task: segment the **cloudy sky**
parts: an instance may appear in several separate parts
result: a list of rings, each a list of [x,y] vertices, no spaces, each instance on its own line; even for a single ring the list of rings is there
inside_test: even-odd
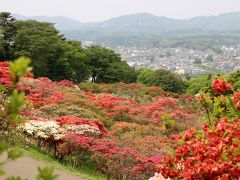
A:
[[[173,18],[181,19],[204,15],[204,16],[215,15],[228,12],[233,12],[240,11],[240,0],[0,0],[0,11],[7,11],[24,15],[29,16],[37,16],[41,15],[50,16],[66,16],[83,22],[96,21],[100,21],[114,17],[129,14],[145,12],[151,13],[155,15],[161,16],[165,16]]]

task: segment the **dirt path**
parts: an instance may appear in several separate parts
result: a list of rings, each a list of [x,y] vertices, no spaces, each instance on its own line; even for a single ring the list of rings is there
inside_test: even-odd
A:
[[[45,162],[36,160],[29,157],[21,157],[21,158],[15,161],[12,161],[8,163],[4,166],[4,169],[6,172],[7,177],[12,176],[21,176],[22,178],[23,179],[34,180],[38,172],[37,169],[39,167],[44,167],[46,166],[51,167],[51,165]],[[86,180],[88,179],[84,178],[77,176],[71,174],[61,169],[57,169],[55,168],[54,172],[59,175],[59,180]],[[1,176],[0,179],[1,180]]]

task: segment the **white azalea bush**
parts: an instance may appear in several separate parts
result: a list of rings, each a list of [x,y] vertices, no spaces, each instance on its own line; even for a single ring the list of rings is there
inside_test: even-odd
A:
[[[20,131],[28,136],[31,136],[36,138],[40,138],[47,139],[52,137],[54,140],[58,140],[63,138],[68,134],[86,135],[89,136],[97,136],[101,135],[101,132],[98,127],[91,126],[87,124],[79,125],[66,125],[60,126],[58,122],[54,121],[42,121],[30,120],[25,123],[18,128]]]
[[[99,128],[97,127],[92,126],[87,124],[82,124],[84,125],[64,125],[63,128],[68,134],[86,135],[89,136],[97,136],[101,135],[101,132]]]
[[[107,130],[103,124],[98,120],[92,120],[84,118],[80,118],[75,116],[63,116],[53,119],[47,119],[39,117],[30,116],[27,118],[31,120],[26,121],[20,126],[18,128],[20,134],[23,135],[30,145],[35,144],[42,150],[50,154],[60,161],[63,159],[71,163],[74,159],[74,163],[80,165],[89,154],[89,149],[92,144],[93,140],[100,138],[106,134],[107,134]]]
[[[20,131],[28,135],[28,136],[32,136],[38,138],[48,139],[48,138],[52,137],[57,140],[58,139],[60,139],[65,136],[64,135],[63,130],[57,122],[53,121],[41,121],[32,120],[28,121],[21,126],[19,128]]]
[[[79,123],[75,124],[71,123],[67,124],[59,122],[55,120],[50,120],[42,118],[31,118],[35,120],[31,120],[25,122],[25,123],[18,127],[18,130],[29,137],[44,139],[48,139],[52,138],[53,140],[57,140],[64,139],[64,138],[67,134],[71,134],[87,136],[92,136],[96,137],[101,135],[102,133],[101,129],[97,126],[95,124],[86,122],[86,120],[79,124]]]

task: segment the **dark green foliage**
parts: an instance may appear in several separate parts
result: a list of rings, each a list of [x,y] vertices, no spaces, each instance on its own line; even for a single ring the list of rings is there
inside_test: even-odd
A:
[[[88,79],[89,76],[91,71],[89,64],[87,63],[86,54],[80,42],[74,41],[66,41],[64,44],[64,59],[66,60],[66,64],[65,67],[69,67],[68,68],[70,72],[69,77],[64,78],[71,80],[75,82],[81,82],[87,79]]]
[[[161,69],[155,70],[145,69],[141,69],[138,75],[138,82],[145,84],[148,86],[157,86],[162,88],[163,90],[172,92],[176,93],[180,93],[184,92],[186,87],[185,83],[180,76],[167,70]]]
[[[53,79],[56,79],[56,76],[61,76],[66,77],[68,72],[64,72],[58,73],[63,69],[60,69],[65,62],[63,58],[64,47],[62,46],[63,42],[63,38],[59,34],[52,24],[48,23],[42,23],[35,21],[30,20],[28,21],[20,21],[16,23],[18,30],[15,39],[16,46],[14,55],[17,57],[22,56],[26,56],[32,58],[33,73],[34,73],[36,77],[43,76],[47,76]]]
[[[7,59],[11,59],[12,57],[13,49],[15,44],[13,39],[16,33],[16,29],[15,20],[11,15],[11,14],[7,12],[3,12],[1,13],[0,14],[0,61]]]
[[[113,51],[96,45],[95,45],[88,47],[86,50],[86,57],[91,68],[91,73],[92,81],[95,82],[107,83],[122,82],[129,83],[134,82],[136,81],[136,77],[135,70],[128,65],[125,61],[121,61],[121,58],[119,54],[117,54]]]
[[[233,72],[226,75],[226,78],[228,82],[230,82],[233,86],[234,90],[239,90],[240,88],[240,70],[235,71],[237,72]]]
[[[194,63],[197,64],[201,64],[202,63],[201,59],[197,57],[196,59],[195,57]]]
[[[187,81],[187,86],[188,86],[186,91],[188,94],[195,95],[201,91],[206,92],[210,91],[211,87],[211,83],[212,79],[211,76],[210,76],[205,75],[201,76],[191,79]]]
[[[163,90],[169,91],[172,92],[180,93],[184,92],[185,88],[185,84],[181,77],[176,74],[173,73],[167,70],[161,69],[154,71],[152,83],[153,83],[153,85],[159,86],[163,88]]]
[[[148,86],[151,86],[152,84],[153,75],[154,71],[150,69],[144,68],[138,70],[138,74],[137,81]]]

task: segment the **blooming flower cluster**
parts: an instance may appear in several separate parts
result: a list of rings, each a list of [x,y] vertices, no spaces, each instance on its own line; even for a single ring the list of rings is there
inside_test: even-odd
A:
[[[73,87],[75,87],[75,84],[72,82],[68,80],[63,80],[57,83],[59,86]]]
[[[10,78],[10,74],[9,63],[6,61],[2,62],[0,62],[0,83],[5,84],[10,84],[12,81],[11,76]]]
[[[223,94],[231,90],[232,89],[232,85],[230,83],[226,83],[228,82],[224,79],[215,79],[214,81],[213,79],[211,86],[216,94]]]
[[[10,71],[9,62],[7,61],[2,61],[4,62],[0,62],[0,83],[7,85],[13,84],[12,83],[14,78],[12,76],[11,78]],[[24,76],[28,78],[33,78],[33,74],[30,72],[29,72]]]
[[[53,119],[60,124],[62,127],[62,125],[69,126],[69,129],[71,129],[77,132],[79,131],[81,135],[84,132],[92,133],[96,135],[99,134],[104,134],[108,132],[108,131],[102,123],[98,120],[92,120],[84,118],[81,118],[73,116],[63,116]],[[74,127],[75,125],[75,128],[71,128]]]
[[[59,139],[65,136],[63,135],[65,134],[60,134],[62,133],[62,129],[61,131],[60,128],[59,124],[55,121],[39,121],[31,120],[27,122],[24,125],[19,127],[20,131],[27,134],[27,135],[32,136],[39,138],[47,139],[51,137],[52,137],[55,139]]]
[[[165,114],[170,114],[171,118],[178,120],[178,119],[191,120],[195,118],[199,115],[196,113],[196,109],[189,107],[187,108],[181,107],[176,99],[168,97],[167,98],[155,97],[153,101],[149,101],[145,104],[139,103],[131,99],[126,98],[118,97],[108,94],[102,94],[96,95],[92,93],[87,92],[86,94],[88,97],[91,104],[96,105],[102,109],[106,110],[106,116],[112,118],[123,121],[130,117],[136,119],[141,116],[140,120],[145,122],[143,123],[148,123],[161,124],[162,122],[161,116]]]
[[[64,125],[63,128],[69,133],[71,133],[81,135],[93,136],[97,136],[101,135],[101,132],[98,127],[87,125],[89,124],[83,124],[81,125]]]
[[[36,107],[46,106],[47,105],[51,104],[55,104],[59,102],[63,99],[65,92],[58,89],[57,83],[56,83],[52,81],[47,78],[37,78],[39,79],[34,79],[34,81],[33,81],[27,97],[30,102]]]
[[[237,119],[232,121],[225,118],[216,123],[216,129],[211,129],[207,124],[204,128],[202,134],[194,130],[190,130],[183,135],[184,145],[178,148],[175,153],[174,157],[166,157],[165,162],[159,165],[159,171],[165,177],[189,179],[204,179],[204,177],[210,179],[224,178],[231,179],[238,179],[240,176],[240,171],[239,162],[240,156],[239,152],[240,142],[240,120]]]

